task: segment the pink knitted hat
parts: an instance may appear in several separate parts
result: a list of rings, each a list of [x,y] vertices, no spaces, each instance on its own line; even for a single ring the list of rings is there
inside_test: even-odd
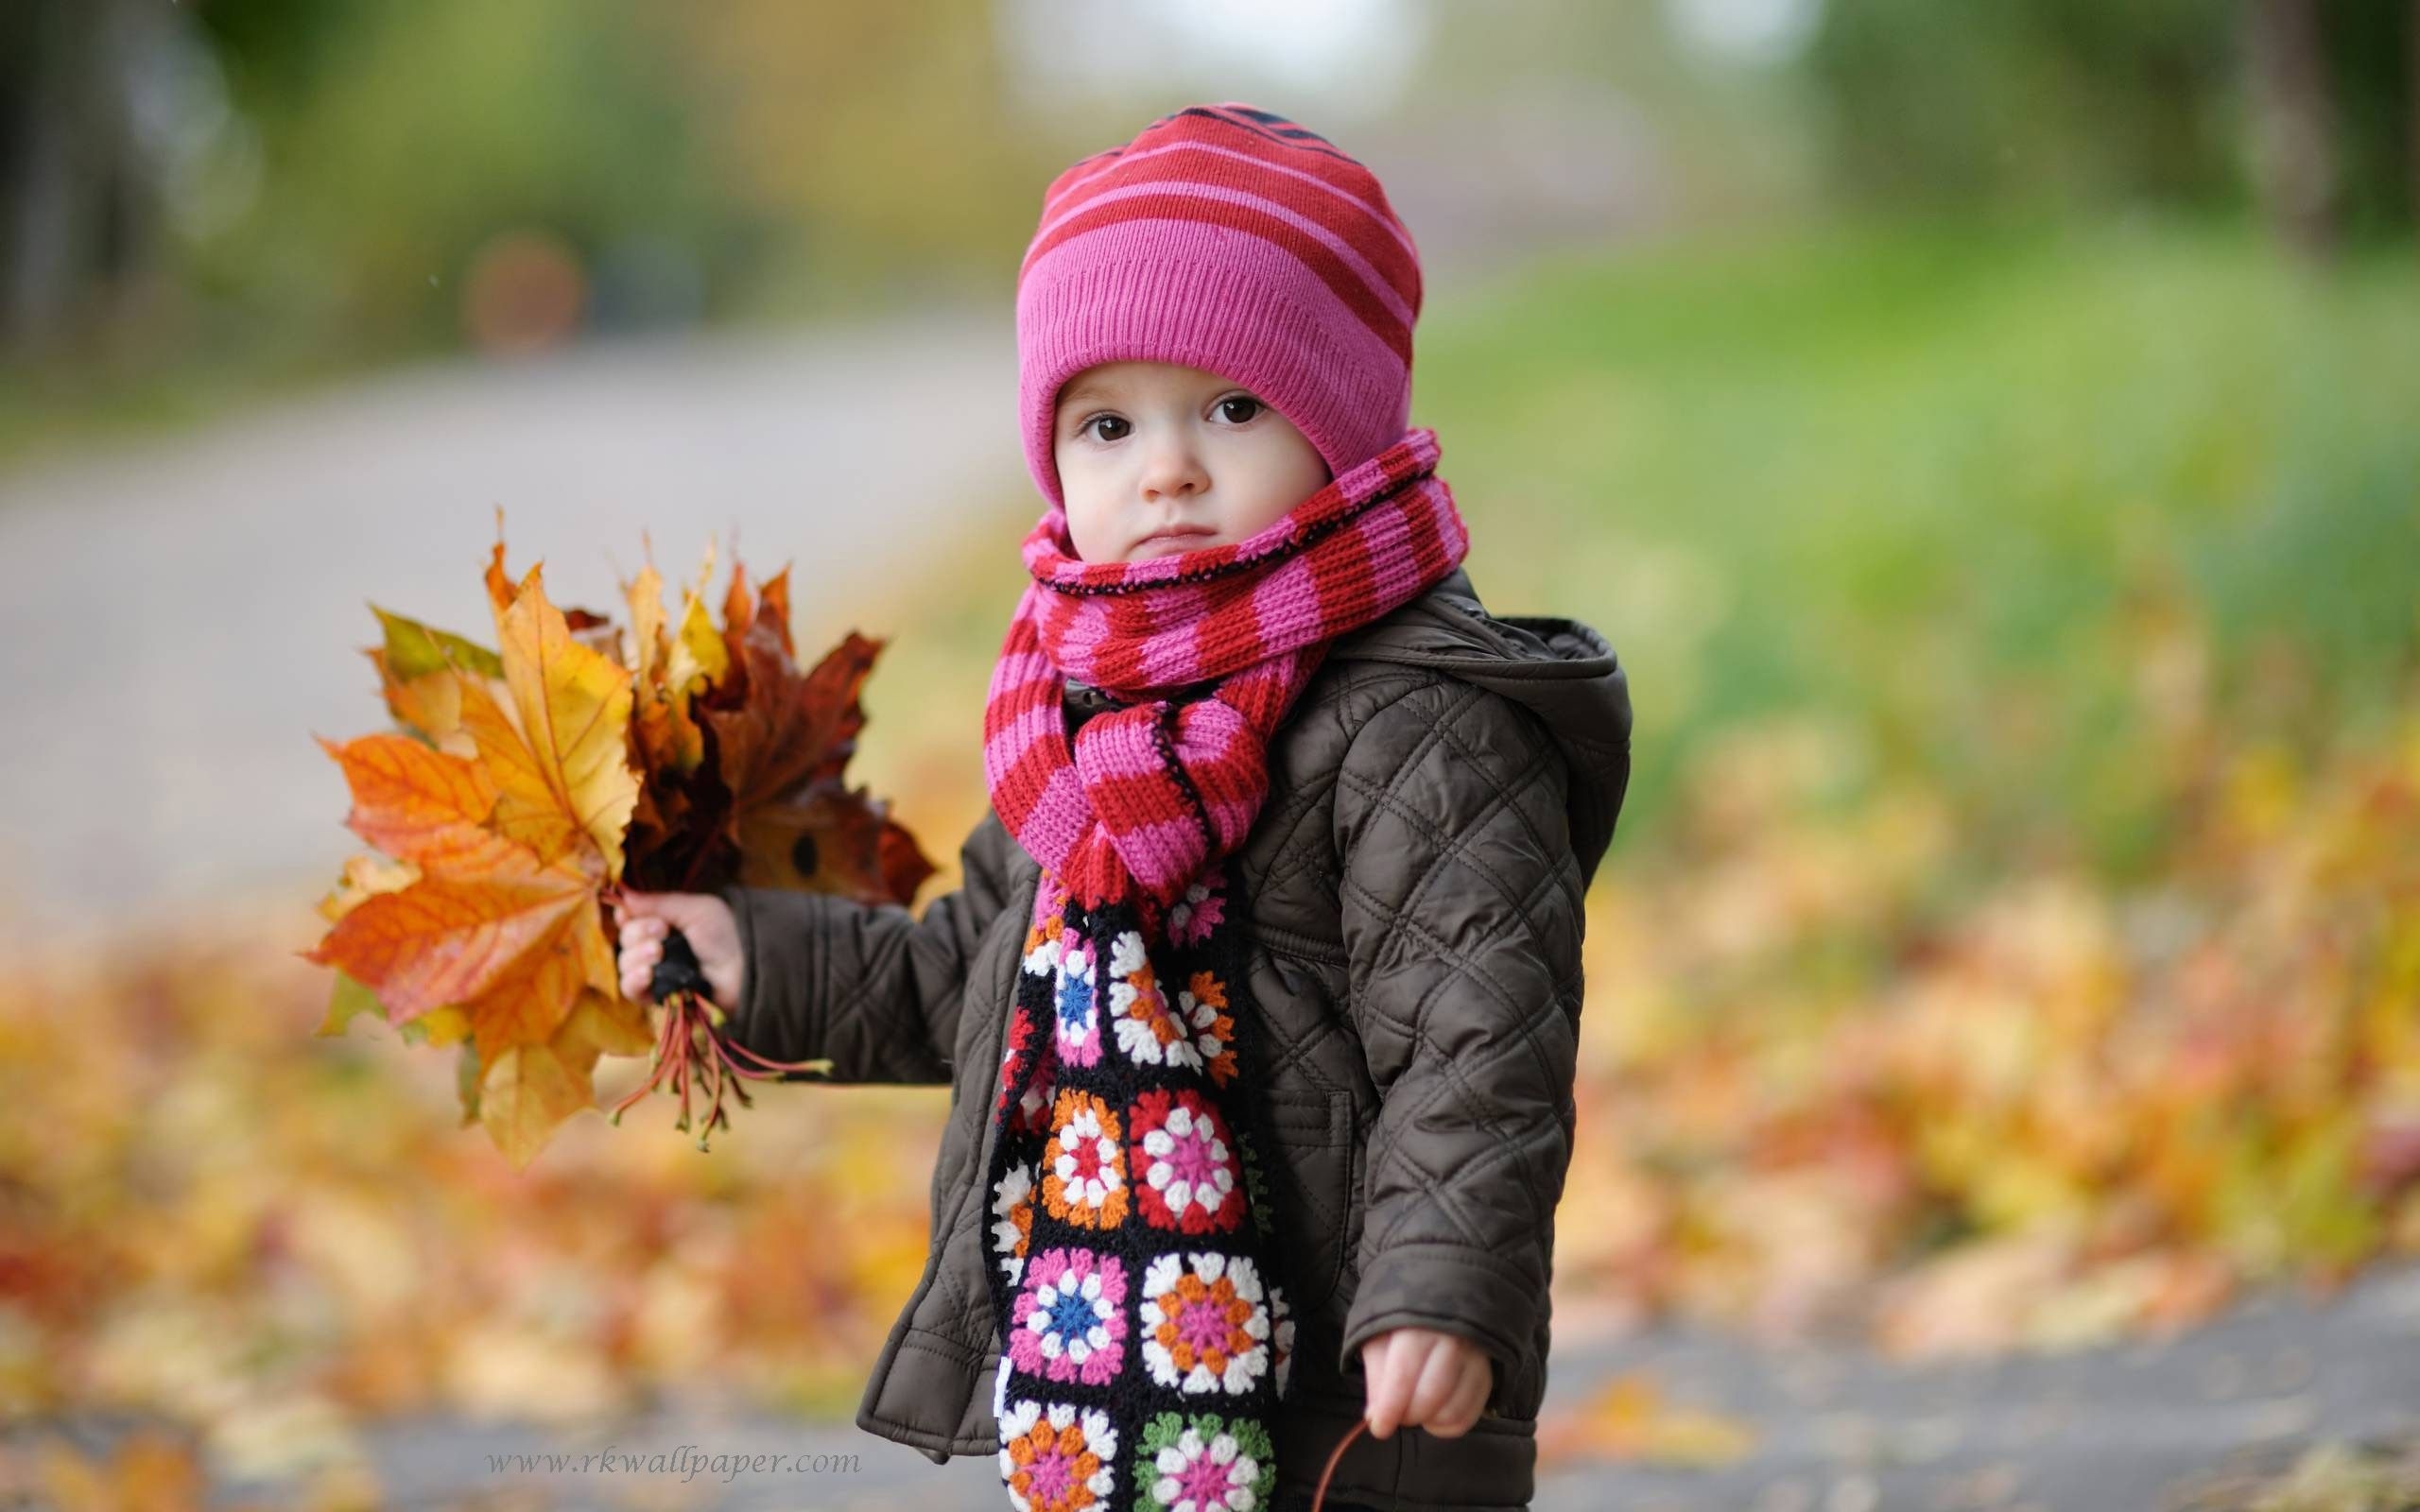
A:
[[[1022,434],[1031,476],[1053,506],[1064,507],[1052,447],[1057,392],[1071,376],[1100,362],[1150,359],[1203,369],[1249,388],[1298,427],[1338,477],[1399,440],[1409,422],[1413,333],[1423,287],[1416,248],[1372,172],[1317,134],[1268,111],[1230,102],[1186,108],[1157,119],[1130,144],[1083,159],[1062,172],[1046,192],[1041,222],[1020,266],[1016,303]]]

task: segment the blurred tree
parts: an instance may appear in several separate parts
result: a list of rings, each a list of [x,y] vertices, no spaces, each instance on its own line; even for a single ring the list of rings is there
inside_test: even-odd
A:
[[[87,318],[104,318],[153,255],[158,218],[157,184],[145,159],[135,125],[146,54],[163,43],[161,32],[185,24],[136,0],[22,0],[0,9],[0,275],[6,278],[0,330],[13,344],[46,346]]]
[[[1825,91],[1835,161],[1846,185],[1863,197],[1977,205],[2006,198],[2092,203],[2129,198],[2209,205],[2257,195],[2297,246],[2326,247],[2339,231],[2409,230],[2420,202],[2420,5],[2395,0],[2240,0],[2230,20],[2203,0],[2006,0],[1990,8],[1942,7],[1920,0],[1830,0],[1806,62]]]
[[[2339,126],[2333,151],[2341,161],[2336,195],[2345,227],[2355,231],[2396,220],[2420,221],[2420,5],[2408,0],[2326,0],[2315,5],[2331,111]]]
[[[2330,85],[2324,25],[2316,0],[2244,0],[2243,46],[2249,73],[2251,164],[2254,180],[2271,221],[2284,241],[2308,255],[2322,256],[2332,250],[2338,234],[2341,163],[2337,144],[2340,128]]]
[[[330,52],[342,37],[372,20],[381,0],[181,0],[181,8],[193,15],[218,54],[235,91],[249,109],[268,112],[288,110],[307,95]]]

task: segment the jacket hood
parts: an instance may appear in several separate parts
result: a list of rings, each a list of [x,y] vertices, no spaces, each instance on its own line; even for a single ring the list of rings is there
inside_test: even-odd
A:
[[[1631,768],[1632,709],[1625,672],[1604,636],[1587,624],[1561,616],[1492,616],[1480,603],[1465,570],[1459,566],[1426,593],[1333,644],[1329,659],[1389,662],[1434,669],[1511,698],[1532,711],[1564,753],[1570,772],[1568,809],[1571,835],[1586,885],[1610,845],[1626,791]]]

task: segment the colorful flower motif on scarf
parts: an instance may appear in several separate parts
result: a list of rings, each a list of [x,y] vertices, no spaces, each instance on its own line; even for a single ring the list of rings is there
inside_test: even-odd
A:
[[[1176,1016],[1160,987],[1139,933],[1128,930],[1117,935],[1111,950],[1109,1008],[1119,1050],[1136,1063],[1150,1065],[1172,1064],[1199,1066],[1200,1060],[1183,1022]]]
[[[1133,1504],[1139,1509],[1165,1509],[1168,1512],[1258,1512],[1269,1505],[1276,1479],[1273,1452],[1268,1433],[1256,1422],[1239,1417],[1231,1422],[1213,1413],[1186,1415],[1165,1411],[1153,1418],[1141,1435],[1140,1494]]]
[[[1142,1355],[1155,1381],[1187,1394],[1247,1392],[1270,1365],[1270,1319],[1257,1270],[1247,1258],[1205,1251],[1159,1255],[1147,1267],[1141,1292]]]
[[[1234,1229],[1241,1220],[1246,1201],[1238,1159],[1223,1119],[1201,1094],[1188,1089],[1154,1090],[1142,1092],[1129,1112],[1130,1171],[1141,1210],[1150,1224],[1193,1234]]]
[[[1100,1053],[1100,1028],[1093,947],[1071,929],[1063,931],[1056,971],[1054,996],[1056,1042],[1059,1055],[1071,1065],[1089,1066],[1098,1062]]]
[[[1016,1512],[1079,1512],[1105,1504],[1116,1488],[1114,1469],[1117,1435],[1106,1412],[1062,1402],[1046,1404],[1028,1399],[1013,1402],[1000,1418],[1003,1447],[999,1453],[1001,1472]]]
[[[1038,1131],[1046,1127],[1048,1112],[1053,1103],[1054,1088],[1046,1074],[1038,1074],[1021,1095],[1015,1116],[1020,1128]]]
[[[1236,1076],[1237,1068],[1234,1052],[1235,1023],[1230,1012],[1226,987],[1212,971],[1194,971],[1186,988],[1179,992],[1178,1013],[1189,1036],[1195,1062],[1204,1067],[1216,1084],[1223,1088]]]
[[[1023,971],[1054,979],[1060,961],[1065,929],[1063,918],[1052,909],[1030,925],[1021,951]],[[1038,903],[1037,911],[1042,912],[1047,904]]]
[[[1010,1168],[995,1186],[992,1201],[994,1250],[1011,1284],[1020,1281],[1023,1263],[1028,1250],[1033,1219],[1034,1190],[1031,1166],[1020,1163]]]
[[[1102,1384],[1115,1377],[1122,1364],[1128,1325],[1123,1307],[1127,1290],[1126,1269],[1120,1258],[1073,1246],[1047,1248],[1031,1260],[1012,1314],[1009,1356],[1017,1370],[1057,1382],[1080,1380],[1088,1384]]]
[[[1122,1222],[1128,1207],[1127,1175],[1118,1117],[1099,1096],[1070,1088],[1060,1091],[1054,1103],[1051,1136],[1044,1150],[1043,1200],[1053,1217],[1080,1228],[1105,1229]]]
[[[1181,946],[1195,947],[1207,940],[1215,927],[1221,921],[1224,901],[1222,894],[1223,872],[1204,880],[1198,879],[1189,885],[1184,894],[1168,908],[1166,926],[1168,939]]]

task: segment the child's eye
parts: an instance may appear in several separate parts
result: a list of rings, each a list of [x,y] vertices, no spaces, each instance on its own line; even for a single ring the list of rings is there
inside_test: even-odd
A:
[[[1222,413],[1231,405],[1250,406],[1250,412],[1233,422],[1238,424],[1248,423],[1266,405],[1256,399],[1247,395],[1236,395],[1221,400],[1218,407]]]
[[[1128,424],[1121,417],[1106,414],[1094,417],[1080,423],[1077,429],[1077,434],[1080,438],[1091,433],[1096,425],[1106,424]],[[1111,436],[1102,436],[1103,440],[1113,440],[1118,438]]]

